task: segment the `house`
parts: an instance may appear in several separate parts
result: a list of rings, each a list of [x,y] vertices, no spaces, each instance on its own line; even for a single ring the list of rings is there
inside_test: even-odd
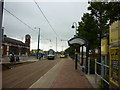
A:
[[[31,37],[28,33],[26,36],[25,34],[25,43],[19,40],[14,39],[9,37],[6,36],[8,35],[4,35],[3,37],[2,46],[2,56],[8,56],[11,52],[15,54],[16,55],[20,55],[25,54],[29,55],[30,53],[30,41]]]

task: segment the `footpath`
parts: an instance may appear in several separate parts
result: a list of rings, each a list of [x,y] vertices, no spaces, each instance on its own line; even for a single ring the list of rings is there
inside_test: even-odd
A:
[[[30,88],[93,88],[93,87],[89,81],[84,73],[79,69],[75,70],[74,67],[74,61],[70,59],[61,59],[61,61],[57,64],[45,74],[38,80],[29,87]]]
[[[8,69],[12,69],[12,68],[22,64],[30,63],[38,61],[39,60],[34,57],[20,57],[20,60],[19,61],[11,62],[10,61],[9,57],[5,57],[7,58],[2,58],[2,59],[0,63],[0,67],[2,64],[2,69],[3,71]]]

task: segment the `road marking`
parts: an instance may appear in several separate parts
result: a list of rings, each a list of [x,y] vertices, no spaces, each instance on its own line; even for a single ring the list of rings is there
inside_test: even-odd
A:
[[[59,62],[48,71],[41,77],[34,83],[28,88],[32,88],[34,86],[43,78],[53,69],[59,64],[63,61],[61,61]]]

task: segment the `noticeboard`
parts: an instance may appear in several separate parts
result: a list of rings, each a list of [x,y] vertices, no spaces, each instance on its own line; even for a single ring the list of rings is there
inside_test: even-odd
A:
[[[110,50],[110,82],[115,85],[119,87],[120,87],[120,47],[111,47]]]
[[[120,21],[117,21],[111,25],[110,28],[110,39],[109,39],[111,44],[112,43],[120,42]]]
[[[106,39],[102,39],[101,42],[101,54],[105,55],[108,54],[108,42],[107,37]]]

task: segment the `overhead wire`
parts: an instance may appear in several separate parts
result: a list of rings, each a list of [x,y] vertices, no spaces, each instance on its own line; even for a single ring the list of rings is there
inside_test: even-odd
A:
[[[35,3],[42,14],[51,28],[58,38],[60,39],[59,35],[58,35],[52,26],[47,18],[38,4],[35,0],[34,1]]]
[[[5,8],[4,9],[4,10],[14,17],[26,26],[31,30],[37,33],[39,32],[36,31],[23,21],[16,16],[8,10]],[[44,38],[48,40],[48,39],[42,36]]]

